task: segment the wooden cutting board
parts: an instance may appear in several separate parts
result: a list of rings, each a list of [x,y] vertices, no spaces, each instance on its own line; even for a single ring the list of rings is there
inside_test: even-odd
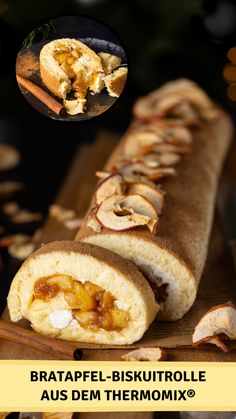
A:
[[[211,237],[208,257],[197,299],[193,307],[185,317],[177,322],[154,323],[142,340],[133,346],[161,346],[168,347],[169,360],[188,361],[236,361],[235,343],[229,344],[232,350],[227,354],[223,354],[217,349],[209,345],[200,349],[191,349],[191,335],[197,320],[210,306],[230,300],[236,302],[236,280],[230,255],[223,236],[219,221],[216,216]],[[93,145],[85,145],[79,148],[67,177],[56,201],[57,204],[67,208],[75,209],[79,217],[83,216],[87,209],[96,180],[95,171],[102,168],[108,156],[118,140],[118,136],[108,132],[101,132]],[[0,339],[0,359],[50,359],[49,355],[27,347]],[[74,239],[77,230],[70,230],[66,228],[54,218],[49,216],[44,224],[39,242],[44,243],[59,239]],[[103,346],[96,350],[94,345],[75,343],[75,348],[79,346],[84,349],[82,359],[87,360],[118,360],[127,348],[111,348]],[[5,321],[9,321],[8,311],[6,308],[2,316]],[[24,327],[29,327],[25,321],[20,323]]]

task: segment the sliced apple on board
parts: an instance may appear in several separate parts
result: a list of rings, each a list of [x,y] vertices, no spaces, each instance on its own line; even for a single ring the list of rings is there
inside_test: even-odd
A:
[[[212,307],[200,320],[196,326],[192,338],[193,346],[198,346],[204,343],[209,343],[216,344],[222,351],[227,352],[228,350],[226,346],[222,341],[220,337],[221,333],[229,337],[228,338],[233,340],[236,339],[236,308],[231,302],[227,302],[227,303],[215,306]]]
[[[159,215],[163,212],[165,198],[164,197],[165,193],[162,191],[153,186],[143,183],[139,182],[141,183],[135,183],[129,184],[128,189],[127,191],[128,195],[140,195],[142,196],[152,203],[156,210]]]
[[[96,190],[95,195],[96,204],[98,205],[105,199],[113,195],[123,195],[124,193],[124,183],[122,175],[118,173],[114,173],[102,180],[98,185]]]
[[[139,195],[121,196],[123,195],[114,195],[101,202],[97,209],[96,216],[99,222],[106,228],[116,231],[128,230],[136,228],[139,226],[147,226],[151,232],[154,232],[159,220],[158,214],[154,206],[145,198]]]

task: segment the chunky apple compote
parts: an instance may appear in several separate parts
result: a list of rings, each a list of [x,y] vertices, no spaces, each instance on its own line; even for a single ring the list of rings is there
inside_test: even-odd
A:
[[[77,98],[85,98],[87,90],[89,86],[88,82],[84,76],[84,70],[82,67],[80,72],[74,72],[73,66],[76,60],[82,56],[82,52],[77,48],[77,49],[71,46],[64,45],[60,45],[60,49],[57,49],[54,54],[54,57],[62,69],[68,76],[71,80],[71,88],[74,92],[74,96]]]
[[[129,315],[128,311],[122,310],[116,305],[116,301],[113,295],[99,286],[89,281],[82,283],[73,279],[70,275],[55,275],[49,277],[41,278],[36,281],[34,285],[34,300],[39,299],[44,301],[48,301],[57,295],[62,292],[68,304],[68,308],[72,310],[73,317],[83,328],[101,328],[110,331],[118,331],[127,326],[129,319]]]

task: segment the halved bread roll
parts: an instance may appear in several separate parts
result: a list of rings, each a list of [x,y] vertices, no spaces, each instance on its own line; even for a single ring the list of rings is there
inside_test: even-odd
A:
[[[43,82],[51,92],[60,98],[65,99],[67,95],[71,90],[73,88],[81,93],[81,98],[84,98],[88,88],[95,93],[99,93],[104,86],[103,77],[105,76],[100,57],[91,49],[83,43],[75,39],[65,38],[60,38],[45,44],[40,53],[40,71]]]
[[[192,108],[195,98],[202,98],[198,103],[198,108],[194,114],[194,128],[187,127],[185,110],[181,109],[181,114],[175,115],[179,122],[175,125],[175,116],[160,119],[157,105],[155,118],[155,108],[151,108],[151,117],[149,121],[145,99],[141,105],[145,107],[145,120],[136,120],[132,125],[110,158],[103,172],[98,175],[105,178],[98,184],[96,194],[101,199],[99,205],[93,200],[87,216],[77,236],[79,240],[104,247],[134,262],[148,280],[153,288],[160,306],[158,317],[165,320],[178,320],[187,312],[194,302],[205,261],[213,217],[217,184],[222,166],[232,135],[232,124],[228,116],[211,101],[200,88],[188,80],[184,81],[185,90],[180,94],[179,87],[183,85],[183,80],[166,85],[171,87],[171,94],[175,95],[175,85],[179,103],[188,103],[187,115]],[[144,192],[145,184],[153,188],[152,194],[139,192],[144,198],[142,207],[138,205],[138,200],[132,194],[132,200],[136,199],[136,205],[123,205],[132,184],[141,184]],[[167,146],[172,145],[181,158],[176,168],[159,166],[158,160]],[[113,195],[113,191],[109,191],[103,185],[110,172],[122,176],[121,189],[124,196]],[[154,166],[148,166],[148,160],[140,164],[140,158],[147,155],[147,150],[158,157]],[[155,217],[150,213],[151,206],[157,208],[159,203],[162,210],[163,203],[160,199],[160,186],[164,191],[164,212],[158,211]],[[141,126],[142,138],[138,138],[133,135]],[[203,109],[205,114],[211,114],[211,118],[202,119]],[[149,229],[150,221],[155,222],[155,228]],[[185,150],[187,144],[188,148],[187,153],[182,153],[182,148]],[[104,193],[104,199],[102,203],[100,191]],[[166,95],[163,87],[159,92]],[[153,135],[150,140],[150,129]],[[186,138],[186,130],[190,131]],[[119,166],[120,161],[126,162]],[[153,163],[153,156],[149,163]],[[113,205],[108,206],[112,201]]]
[[[62,241],[48,244],[39,249],[25,261],[13,280],[8,297],[8,304],[11,320],[15,322],[23,318],[28,319],[35,330],[40,333],[62,339],[103,344],[130,344],[140,339],[155,317],[158,308],[151,288],[143,276],[133,264],[123,259],[118,255],[100,247],[74,241]]]

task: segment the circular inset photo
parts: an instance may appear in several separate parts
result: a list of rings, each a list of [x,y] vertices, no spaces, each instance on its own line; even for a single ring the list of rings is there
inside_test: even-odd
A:
[[[109,27],[99,21],[83,16],[69,16],[56,18],[42,24],[33,30],[24,41],[16,60],[16,77],[20,90],[30,105],[45,116],[64,121],[78,121],[90,119],[103,113],[115,103],[121,94],[126,82],[128,70],[127,57],[118,37]]]

